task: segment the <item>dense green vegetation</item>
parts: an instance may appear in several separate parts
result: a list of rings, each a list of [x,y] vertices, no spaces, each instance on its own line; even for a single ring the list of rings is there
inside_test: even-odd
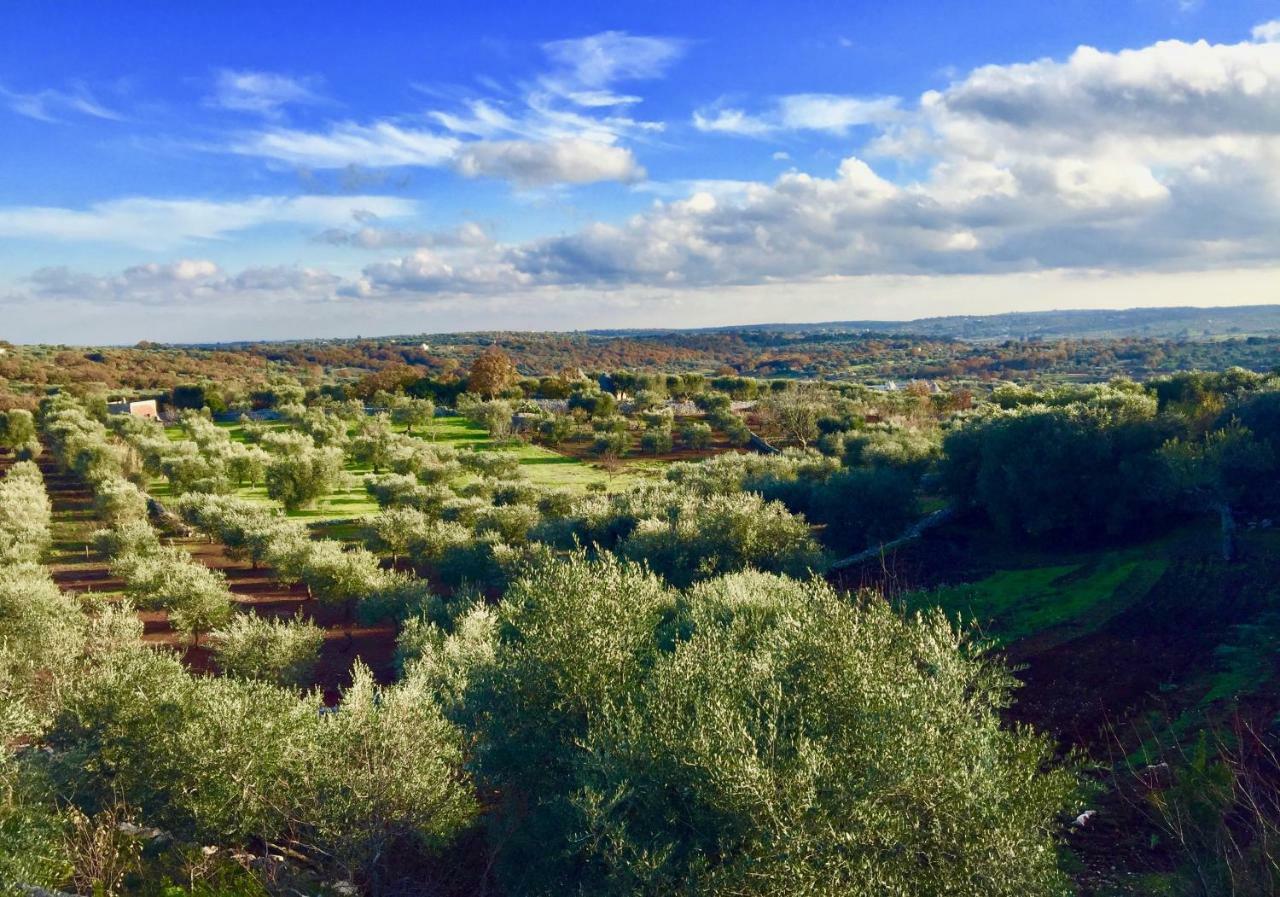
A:
[[[1280,628],[1280,378],[1240,368],[1094,383],[913,383],[902,389],[639,365],[589,377],[575,368],[532,378],[526,357],[489,346],[455,374],[383,363],[296,379],[291,355],[257,380],[191,381],[168,387],[165,422],[109,411],[101,388],[27,381],[0,434],[0,884],[108,894],[290,894],[354,889],[367,894],[862,894],[1269,893],[1280,877],[1273,779]],[[63,591],[68,548],[53,546],[73,507],[85,565],[100,566],[93,593]],[[1101,837],[1127,856],[1122,874],[1096,861]]]

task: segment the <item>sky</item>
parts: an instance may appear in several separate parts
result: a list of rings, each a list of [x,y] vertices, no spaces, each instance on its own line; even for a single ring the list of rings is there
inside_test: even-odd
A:
[[[6,2],[0,13],[0,339],[77,344],[364,336],[469,330],[712,326],[735,323],[904,318],[1060,308],[1257,304],[1280,300],[1280,5],[1244,0],[753,2],[329,3]]]

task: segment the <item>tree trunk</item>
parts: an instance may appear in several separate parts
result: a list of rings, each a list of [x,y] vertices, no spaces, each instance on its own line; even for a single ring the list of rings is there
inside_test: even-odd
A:
[[[1234,543],[1235,523],[1232,509],[1226,501],[1220,503],[1216,506],[1220,519],[1220,531],[1222,559],[1226,562],[1230,562],[1234,555]]]

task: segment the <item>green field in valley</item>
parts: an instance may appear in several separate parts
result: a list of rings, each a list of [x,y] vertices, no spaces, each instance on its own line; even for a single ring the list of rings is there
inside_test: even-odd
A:
[[[661,476],[664,462],[638,459],[619,462],[611,471],[603,465],[565,455],[544,447],[520,441],[495,443],[484,429],[459,416],[437,417],[431,426],[417,429],[413,435],[426,441],[451,446],[459,450],[492,450],[509,451],[519,456],[522,470],[530,483],[549,488],[565,488],[584,491],[598,483],[609,491],[622,491],[646,480]],[[313,523],[341,520],[376,514],[380,508],[364,489],[364,477],[373,472],[370,466],[347,462],[343,484],[310,507],[291,512],[289,516]],[[255,503],[278,506],[267,494],[265,485],[237,487],[235,494]],[[171,496],[168,483],[161,477],[152,482],[149,491],[161,501]],[[237,423],[220,423],[235,441],[245,442],[243,428]],[[168,426],[165,432],[171,440],[180,441],[188,437],[178,426]],[[272,429],[289,429],[289,424],[269,421],[265,426]]]

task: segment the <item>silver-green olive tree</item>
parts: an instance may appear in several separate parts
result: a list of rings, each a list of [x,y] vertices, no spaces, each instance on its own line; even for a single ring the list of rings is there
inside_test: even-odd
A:
[[[997,711],[1008,703],[1012,678],[980,655],[939,615],[903,619],[879,598],[840,596],[823,583],[756,573],[729,575],[677,593],[640,567],[607,558],[591,563],[581,557],[536,568],[515,582],[498,611],[494,656],[474,668],[458,713],[476,729],[480,786],[495,799],[491,816],[501,876],[512,894],[840,895],[1058,895],[1070,890],[1057,867],[1056,836],[1075,785],[1071,772],[1054,766],[1049,741],[1029,731],[1003,726]]]
[[[284,686],[301,687],[311,682],[323,640],[323,632],[312,622],[299,616],[291,620],[261,617],[249,613],[235,615],[230,622],[210,633],[209,640],[219,668],[224,674],[267,681]]]

